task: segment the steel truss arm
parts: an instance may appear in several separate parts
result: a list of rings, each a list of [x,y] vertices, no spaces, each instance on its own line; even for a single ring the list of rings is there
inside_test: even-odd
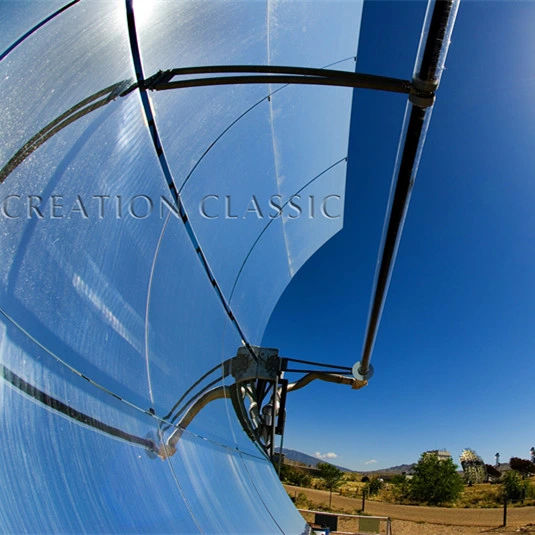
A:
[[[215,65],[209,66],[189,67],[160,71],[139,83],[131,86],[123,92],[123,96],[137,88],[158,91],[192,87],[270,83],[335,86],[368,89],[414,95],[421,100],[423,107],[432,104],[433,98],[433,90],[422,88],[406,80],[376,75],[337,70],[286,66],[258,65]],[[198,76],[200,75],[217,75],[215,76]],[[183,79],[174,80],[177,76]],[[217,76],[225,74],[229,76]]]
[[[360,362],[356,364],[354,374],[359,378],[368,379],[373,372],[370,362],[389,283],[415,178],[430,116],[430,111],[423,108],[417,95],[413,94],[409,97],[411,104],[408,114],[408,125],[405,137],[400,144],[398,152],[398,165],[395,189],[390,208],[390,212],[385,224],[383,246],[378,259],[379,266],[372,296],[367,328]],[[415,71],[412,86],[434,92],[438,87],[458,6],[460,0],[436,0],[433,10],[430,14],[427,37],[421,44],[420,49],[423,53]]]
[[[341,384],[351,385],[353,389],[359,389],[367,385],[367,381],[362,381],[350,376],[321,372],[310,372],[294,383],[290,383],[287,388],[289,392],[303,388],[315,380],[320,380]]]

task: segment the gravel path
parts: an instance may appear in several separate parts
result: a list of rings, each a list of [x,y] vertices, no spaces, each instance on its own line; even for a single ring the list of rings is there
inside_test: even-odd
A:
[[[477,509],[398,505],[382,502],[366,500],[365,513],[369,515],[387,516],[394,520],[393,525],[393,534],[398,535],[426,535],[487,533],[498,535],[509,533],[535,533],[535,507],[508,507],[507,528],[500,527],[503,522],[503,508]],[[304,494],[315,504],[320,504],[327,507],[329,502],[329,491],[302,488],[284,485],[291,496],[296,496],[300,493]],[[356,512],[362,505],[361,499],[350,498],[333,494],[332,504],[335,509],[350,513]]]

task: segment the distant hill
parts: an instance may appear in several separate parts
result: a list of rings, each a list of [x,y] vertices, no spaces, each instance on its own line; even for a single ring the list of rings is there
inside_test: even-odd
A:
[[[392,475],[401,474],[404,472],[408,474],[410,473],[414,464],[404,464],[388,468],[375,470],[371,471],[361,472],[370,475]]]
[[[299,451],[285,448],[283,448],[283,453],[287,459],[297,462],[302,463],[309,466],[316,467],[317,464],[321,462],[329,462],[329,464],[332,464],[341,470],[347,472],[352,472],[352,470],[335,464],[329,459],[322,459],[303,453]]]
[[[343,471],[348,472],[356,472],[364,474],[373,475],[401,474],[404,472],[409,473],[413,465],[411,464],[405,464],[388,468],[368,471],[355,471],[335,464],[329,459],[321,459],[304,453],[299,451],[285,448],[283,448],[283,453],[289,460],[305,464],[306,465],[314,467],[320,462],[328,462],[336,466]]]

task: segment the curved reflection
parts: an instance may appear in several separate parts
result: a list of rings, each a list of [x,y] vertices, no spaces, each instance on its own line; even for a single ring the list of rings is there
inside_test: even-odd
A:
[[[283,434],[286,394],[316,379],[356,384],[345,370],[307,373],[293,384],[284,377],[289,361],[259,344],[272,307],[297,269],[326,240],[341,228],[341,221],[317,220],[313,226],[248,221],[239,227],[221,219],[211,226],[197,214],[197,201],[221,184],[239,200],[248,188],[289,199],[293,192],[344,195],[345,167],[339,164],[347,153],[351,89],[271,87],[268,80],[261,85],[180,89],[161,94],[139,85],[139,73],[217,64],[326,66],[353,70],[355,54],[362,4],[284,6],[275,3],[157,2],[149,13],[138,12],[131,2],[54,1],[43,3],[2,6],[3,36],[0,84],[3,96],[0,153],[0,346],[0,399],[7,409],[0,425],[5,440],[22,448],[5,450],[0,458],[0,532],[137,533],[207,532],[306,533],[309,529],[278,481],[272,463],[277,435]],[[310,115],[316,125],[306,140],[296,139],[292,126]],[[257,265],[268,260],[273,269],[259,277]],[[308,30],[300,37],[293,31],[297,22]],[[284,177],[280,173],[292,155]],[[151,214],[142,210],[155,203]],[[258,174],[259,160],[266,164]]]
[[[133,85],[133,80],[125,80],[101,90],[79,102],[48,124],[19,149],[15,154],[0,171],[0,183],[2,183],[7,177],[18,165],[32,154],[37,149],[50,138],[69,125],[87,114],[104,106],[114,100],[126,90]]]

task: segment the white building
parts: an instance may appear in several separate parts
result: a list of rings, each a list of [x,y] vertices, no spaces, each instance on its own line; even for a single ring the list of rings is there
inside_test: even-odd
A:
[[[440,460],[445,460],[450,459],[452,458],[451,453],[446,450],[430,450],[426,452],[425,451],[425,455],[434,455]]]

